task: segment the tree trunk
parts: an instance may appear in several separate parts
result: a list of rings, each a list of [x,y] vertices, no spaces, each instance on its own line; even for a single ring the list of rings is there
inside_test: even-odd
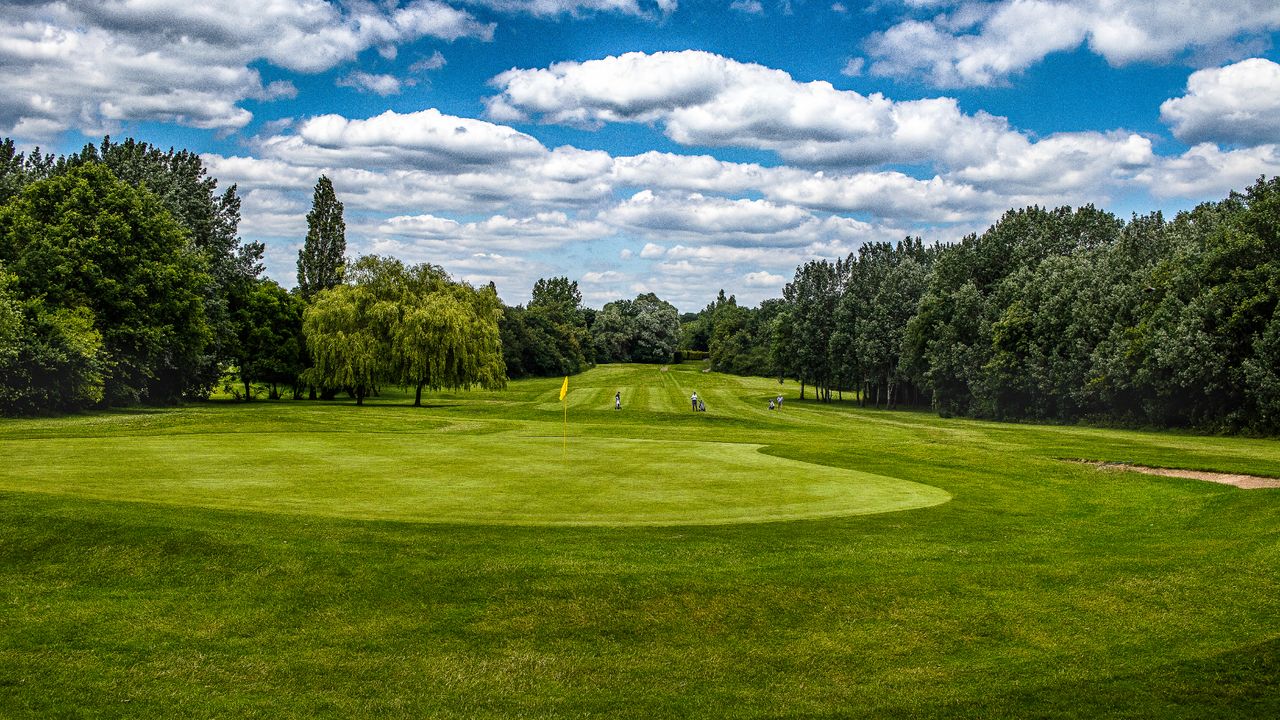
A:
[[[245,392],[245,401],[247,402],[252,399],[250,386],[250,382],[248,379],[242,378],[243,383]]]
[[[419,382],[416,387],[414,407],[421,407],[421,399],[422,393],[423,383]]]
[[[355,397],[357,406],[362,406],[365,392],[363,387],[356,387],[354,390]]]
[[[317,393],[315,385],[308,385],[308,399],[313,401],[317,399]]]
[[[805,397],[805,384],[804,380],[801,380],[801,388],[799,397],[802,401]]]

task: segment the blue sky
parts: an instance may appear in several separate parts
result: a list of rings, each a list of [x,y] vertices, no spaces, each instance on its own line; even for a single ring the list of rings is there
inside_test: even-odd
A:
[[[1220,3],[1113,0],[878,0],[872,3],[745,0],[424,0],[338,3],[313,0],[234,1],[141,0],[0,2],[7,21],[0,31],[0,132],[29,147],[68,152],[107,133],[198,151],[222,185],[236,183],[243,200],[242,237],[268,243],[268,274],[291,287],[313,186],[320,173],[331,177],[347,211],[349,255],[375,252],[440,265],[471,283],[495,281],[505,301],[523,302],[536,278],[562,274],[578,281],[590,305],[651,290],[685,310],[700,309],[722,288],[749,303],[775,296],[804,259],[844,255],[865,242],[915,235],[945,243],[984,228],[1013,206],[1094,204],[1120,214],[1184,209],[1280,171],[1280,5],[1271,0]]]

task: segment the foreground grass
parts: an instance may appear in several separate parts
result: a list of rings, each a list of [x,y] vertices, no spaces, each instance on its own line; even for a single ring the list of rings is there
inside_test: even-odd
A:
[[[0,715],[20,717],[286,716],[529,717],[604,715],[623,717],[1057,716],[1274,717],[1280,714],[1280,490],[1248,491],[1193,481],[1098,471],[1059,460],[1072,457],[1280,476],[1280,444],[1266,441],[983,423],[797,402],[793,385],[783,412],[766,410],[777,383],[714,376],[678,365],[665,374],[655,368],[605,367],[570,381],[570,445],[583,453],[559,496],[547,452],[559,451],[559,381],[520,382],[502,394],[459,394],[415,410],[395,396],[361,409],[338,403],[212,404],[165,412],[121,412],[0,425]],[[868,476],[937,489],[951,500],[901,512],[773,522],[798,501],[812,514],[830,482],[845,493]],[[698,481],[713,481],[726,458],[740,464],[732,515]],[[588,498],[589,478],[642,479],[631,491]],[[710,411],[690,414],[686,397],[696,389]],[[753,470],[811,468],[761,481]],[[445,495],[423,492],[431,479],[453,484]],[[521,526],[493,522],[485,513],[512,513]],[[662,508],[664,486],[682,499]],[[461,492],[452,523],[446,499]],[[627,409],[611,411],[617,389]]]

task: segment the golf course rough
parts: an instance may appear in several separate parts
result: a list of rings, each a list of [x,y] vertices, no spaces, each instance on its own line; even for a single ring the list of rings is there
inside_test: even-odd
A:
[[[0,441],[0,454],[34,457],[38,442],[40,461],[10,468],[0,478],[0,489],[49,492],[92,498],[382,520],[523,525],[686,525],[761,522],[880,513],[932,506],[951,498],[939,488],[886,476],[792,460],[761,453],[759,444],[527,435],[527,431],[482,434],[448,433],[381,434],[357,453],[344,452],[347,433],[281,432],[255,434],[250,448],[243,433],[200,433],[119,438],[95,437]]]

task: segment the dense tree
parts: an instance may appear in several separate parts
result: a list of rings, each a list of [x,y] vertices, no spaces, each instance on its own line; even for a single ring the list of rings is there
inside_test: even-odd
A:
[[[304,305],[300,297],[287,291],[270,278],[255,282],[253,288],[233,310],[234,318],[238,332],[238,349],[237,366],[246,399],[252,398],[251,387],[253,383],[263,383],[269,386],[269,397],[274,400],[280,397],[279,386],[286,385],[292,389],[294,398],[298,398],[302,374],[306,368],[304,340],[302,334],[302,316]]]
[[[347,282],[319,293],[304,313],[304,332],[316,364],[311,370],[313,383],[349,389],[359,403],[384,381],[415,388],[415,405],[420,405],[422,389],[485,387],[498,388],[506,384],[498,331],[500,304],[491,285],[478,289],[450,280],[440,267],[426,265],[407,267],[397,260],[366,255],[353,265]]]
[[[395,259],[367,255],[352,267],[352,280],[356,285],[369,288],[381,302],[391,306],[379,312],[377,320],[386,340],[389,381],[415,390],[414,406],[420,406],[423,389],[465,389],[477,385],[490,389],[504,387],[506,376],[502,358],[498,328],[501,306],[492,285],[476,288],[451,280],[442,267],[426,264],[407,266]]]
[[[829,347],[834,330],[835,313],[841,269],[829,261],[809,261],[797,270],[794,280],[784,288],[784,298],[790,307],[789,317],[792,327],[785,353],[784,371],[801,381],[801,398],[806,384],[813,386],[819,400],[829,400],[833,376]]]
[[[76,389],[52,392],[59,398],[39,403],[44,408],[83,406],[98,400],[110,404],[172,402],[208,389],[204,370],[212,334],[205,318],[206,290],[210,281],[203,258],[194,251],[184,230],[153,194],[118,180],[100,163],[84,163],[63,173],[28,185],[0,211],[0,260],[16,278],[8,292],[24,301],[26,346],[31,350],[31,366],[77,368],[60,387]],[[94,389],[101,374],[101,391]]]
[[[303,246],[299,251],[297,265],[297,288],[303,299],[309,301],[319,292],[342,283],[345,264],[345,222],[343,216],[343,205],[337,198],[331,180],[322,174],[314,188],[312,209],[307,216],[308,231]]]
[[[87,145],[77,154],[59,157],[39,152],[19,153],[11,139],[0,140],[0,204],[11,200],[25,186],[87,164],[103,164],[119,179],[135,187],[145,186],[185,231],[192,250],[200,259],[209,278],[203,291],[205,321],[210,335],[199,370],[186,393],[190,396],[203,397],[212,389],[224,364],[235,361],[237,333],[229,312],[235,296],[246,292],[262,270],[263,244],[241,242],[237,234],[240,204],[234,185],[219,193],[216,180],[208,176],[199,155],[185,150],[165,150],[131,139],[117,143],[107,137],[98,145]]]
[[[606,304],[595,318],[592,330],[596,356],[601,362],[634,362],[657,363],[668,362],[672,359],[680,338],[679,314],[675,307],[651,293],[645,293],[632,300],[620,300]]]
[[[583,306],[581,295],[576,282],[564,277],[539,279],[534,286],[529,306],[504,307],[499,327],[504,364],[509,377],[569,375],[578,373],[595,361],[590,324],[595,322],[596,313]]]

